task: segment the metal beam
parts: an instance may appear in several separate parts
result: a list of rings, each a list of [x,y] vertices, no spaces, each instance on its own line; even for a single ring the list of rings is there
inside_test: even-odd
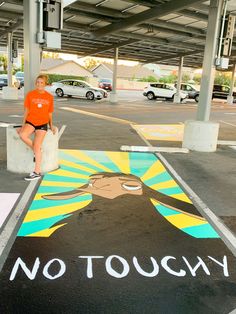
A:
[[[84,57],[85,57],[98,54],[99,53],[107,51],[113,49],[117,48],[138,42],[140,40],[135,39],[131,39],[120,43],[115,44],[110,46],[97,49],[96,50],[92,52],[92,55],[90,52],[84,55],[81,56]]]
[[[199,0],[172,0],[168,2],[145,11],[134,15],[126,19],[120,23],[113,23],[98,30],[93,33],[93,38],[100,37],[122,30],[141,23],[142,22],[147,21],[163,16],[172,12],[175,12],[183,9],[191,5],[191,4],[199,2]]]
[[[19,28],[23,28],[23,20],[20,19],[20,20],[16,22],[16,23],[9,27],[5,28],[5,30],[1,32],[0,33],[0,38],[5,37],[7,37],[7,32],[13,32],[17,29]]]
[[[197,54],[204,52],[202,51],[197,50],[193,51],[184,53],[181,53],[173,55],[166,55],[165,57],[161,58],[155,58],[148,60],[147,59],[147,63],[146,61],[145,64],[154,63],[159,63],[157,62],[168,60],[182,57],[187,56],[189,56]]]

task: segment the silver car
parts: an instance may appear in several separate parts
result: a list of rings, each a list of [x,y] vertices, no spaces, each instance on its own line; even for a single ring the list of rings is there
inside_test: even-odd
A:
[[[92,86],[86,82],[81,80],[77,80],[67,79],[66,80],[62,80],[57,82],[53,82],[49,89],[50,92],[54,94],[54,93],[59,97],[63,97],[64,95],[69,96],[74,96],[86,98],[89,100],[99,99],[106,98],[108,94],[104,89],[98,88]]]

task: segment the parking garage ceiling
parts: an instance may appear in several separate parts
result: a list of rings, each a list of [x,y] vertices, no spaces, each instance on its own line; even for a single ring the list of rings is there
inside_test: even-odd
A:
[[[60,52],[76,54],[80,56],[92,56],[108,58],[113,58],[115,47],[119,47],[119,58],[147,63],[178,65],[180,56],[184,56],[184,66],[195,67],[201,67],[202,63],[204,50],[209,6],[210,1],[190,0],[86,0],[74,2],[64,8],[64,18],[62,34],[62,47]],[[7,1],[0,1],[0,46],[7,46],[7,33],[13,31],[13,38],[17,39],[19,47],[23,48],[23,0],[11,0]],[[236,14],[236,0],[228,0],[227,13]],[[235,29],[230,63],[236,62],[236,31]]]

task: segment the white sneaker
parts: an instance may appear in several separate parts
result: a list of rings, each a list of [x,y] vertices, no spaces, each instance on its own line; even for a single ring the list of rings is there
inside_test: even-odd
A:
[[[27,176],[24,178],[24,180],[29,181],[39,179],[41,178],[41,174],[37,174],[36,172],[33,172],[31,173]]]

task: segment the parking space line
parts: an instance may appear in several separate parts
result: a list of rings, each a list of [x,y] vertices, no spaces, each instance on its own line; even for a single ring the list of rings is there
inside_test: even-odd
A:
[[[3,230],[1,234],[0,241],[0,272],[2,268],[6,259],[15,240],[16,235],[18,231],[18,228],[21,224],[23,220],[28,208],[26,207],[29,200],[36,186],[39,182],[38,180],[34,180],[36,181],[31,181],[13,212],[12,216],[10,217]]]
[[[228,125],[235,127],[236,127],[236,125],[231,123],[226,122],[222,120],[219,121],[221,122]]]

